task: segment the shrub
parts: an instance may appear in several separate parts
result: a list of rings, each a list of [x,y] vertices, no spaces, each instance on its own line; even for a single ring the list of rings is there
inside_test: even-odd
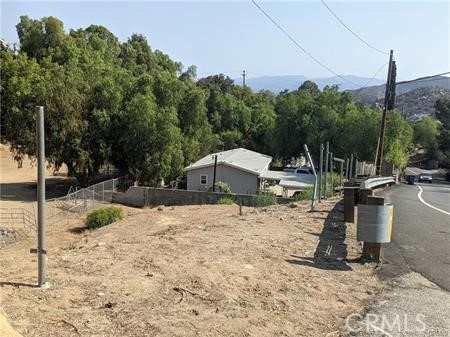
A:
[[[220,197],[222,198],[218,199],[216,203],[218,204],[225,205],[233,205],[235,202],[232,198],[228,197]]]
[[[85,223],[86,227],[90,229],[94,229],[102,227],[110,224],[114,222],[123,218],[123,211],[120,207],[110,206],[109,207],[105,207],[97,209],[91,212],[87,217]]]
[[[224,193],[231,193],[231,189],[229,184],[225,182],[220,181],[215,184],[220,188],[220,190]]]
[[[293,200],[298,201],[309,200],[312,198],[313,192],[313,187],[309,187],[306,189],[301,191],[295,192],[294,197],[293,195]]]
[[[274,193],[268,192],[259,192],[255,197],[255,206],[258,207],[263,207],[276,204],[277,202],[276,196]]]

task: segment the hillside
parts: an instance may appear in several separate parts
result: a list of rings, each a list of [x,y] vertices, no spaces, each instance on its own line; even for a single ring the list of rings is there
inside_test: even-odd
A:
[[[398,84],[396,90],[396,108],[408,119],[412,121],[420,120],[424,116],[434,115],[435,111],[434,105],[436,100],[444,96],[450,96],[450,78],[441,76],[436,77],[428,80]],[[377,86],[372,86],[357,90],[352,90],[354,101],[360,103],[367,105],[371,107],[382,106],[384,99],[385,85],[379,85]]]
[[[246,85],[256,92],[263,90],[268,90],[274,93],[278,93],[284,90],[295,90],[307,80],[313,81],[315,83],[322,89],[328,85],[339,85],[341,90],[354,90],[366,84],[371,79],[367,78],[349,75],[342,76],[357,85],[353,85],[336,76],[332,77],[316,78],[299,75],[292,75],[290,76],[268,76],[249,78],[246,79]],[[375,84],[381,84],[385,80],[375,79],[371,82]],[[240,84],[243,80],[239,78],[234,80],[236,83]]]

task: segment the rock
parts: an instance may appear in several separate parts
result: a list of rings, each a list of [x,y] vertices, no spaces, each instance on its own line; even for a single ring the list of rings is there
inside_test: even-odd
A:
[[[282,217],[279,218],[280,221],[284,221],[284,218]]]
[[[103,242],[98,242],[96,246],[98,247],[105,246],[105,243]]]
[[[298,205],[294,203],[292,203],[288,205],[290,206],[288,207],[293,208],[298,208]]]
[[[158,206],[157,210],[159,211],[163,211],[164,210],[164,206],[163,205],[159,205],[161,206]]]
[[[106,308],[111,308],[117,304],[117,303],[112,302],[108,301],[104,306]]]
[[[103,292],[99,292],[98,291],[97,296],[103,297],[105,294]]]

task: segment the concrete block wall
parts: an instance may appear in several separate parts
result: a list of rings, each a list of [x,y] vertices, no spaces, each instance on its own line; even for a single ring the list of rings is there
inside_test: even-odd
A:
[[[147,187],[133,186],[128,189],[125,193],[118,192],[114,193],[112,202],[137,207],[163,205],[167,206],[180,205],[191,205],[212,204],[216,204],[219,199],[223,197],[229,197],[235,200],[236,203],[246,206],[255,206],[255,195],[239,194],[229,194],[214,192],[191,191],[187,190],[168,189]],[[277,198],[277,203],[287,203],[293,200],[286,198]]]

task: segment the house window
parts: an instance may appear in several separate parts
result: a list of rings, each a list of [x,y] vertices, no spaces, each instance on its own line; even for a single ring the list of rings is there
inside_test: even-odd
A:
[[[202,174],[201,176],[200,174],[200,184],[203,185],[207,185],[208,176],[206,174]]]

